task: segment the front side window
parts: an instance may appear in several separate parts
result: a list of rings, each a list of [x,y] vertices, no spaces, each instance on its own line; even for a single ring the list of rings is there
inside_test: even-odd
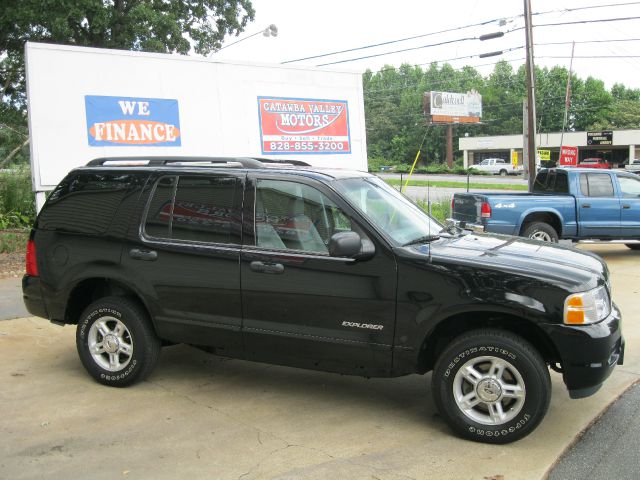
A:
[[[151,237],[205,243],[240,244],[240,236],[241,214],[234,204],[237,189],[240,181],[234,177],[214,176],[172,176],[159,179],[149,204],[145,225],[145,234]]]
[[[328,254],[329,240],[334,233],[351,230],[351,221],[338,206],[320,191],[310,186],[296,182],[264,179],[257,181],[255,211],[255,231],[256,245],[265,248],[296,250],[315,253]]]
[[[633,177],[619,176],[618,178],[622,195],[623,197],[630,198],[636,198],[640,197],[640,179],[634,178]]]

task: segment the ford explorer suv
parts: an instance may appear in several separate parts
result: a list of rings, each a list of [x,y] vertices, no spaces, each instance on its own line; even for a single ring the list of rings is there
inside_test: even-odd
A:
[[[508,443],[528,435],[543,419],[551,401],[550,369],[561,374],[571,398],[579,399],[595,393],[625,355],[620,313],[612,300],[608,268],[598,256],[566,247],[516,237],[471,233],[444,227],[380,179],[368,173],[311,167],[302,163],[247,158],[145,158],[98,159],[69,173],[49,196],[33,227],[27,247],[27,272],[22,281],[24,300],[29,312],[60,325],[76,325],[76,348],[87,373],[101,384],[123,388],[150,376],[163,347],[182,342],[222,356],[369,377],[393,377],[431,372],[431,390],[438,409],[452,430],[464,438],[492,443]]]

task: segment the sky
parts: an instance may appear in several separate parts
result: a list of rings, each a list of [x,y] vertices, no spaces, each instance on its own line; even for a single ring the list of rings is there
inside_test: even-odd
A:
[[[276,64],[313,56],[416,36],[420,38],[329,56],[289,63],[295,65],[315,66],[405,49],[413,50],[330,65],[320,68],[362,72],[368,69],[376,71],[386,65],[399,66],[404,63],[427,66],[432,62],[447,63],[457,69],[467,65],[474,66],[485,76],[489,74],[498,60],[507,60],[516,68],[523,64],[525,55],[524,0],[461,0],[439,1],[417,0],[326,0],[313,2],[306,0],[252,0],[256,13],[255,19],[239,37],[228,37],[225,42],[226,47],[209,58],[226,61],[237,60]],[[561,65],[569,68],[572,41],[576,41],[573,65],[574,72],[583,79],[590,76],[603,80],[607,89],[617,82],[632,88],[640,88],[640,3],[621,0],[531,0],[533,18],[534,58],[538,67]],[[638,16],[635,20],[550,26],[544,24],[574,22]],[[265,37],[261,34],[245,38],[264,29],[274,23],[278,29],[278,37]],[[506,33],[500,38],[483,41],[477,39],[458,41],[500,31]],[[479,59],[479,54],[502,51],[502,55]],[[463,28],[488,21],[492,22],[476,27]],[[582,8],[606,4],[603,8]],[[233,45],[229,44],[243,38],[247,39]],[[584,56],[617,58],[579,58]],[[448,44],[424,47],[443,42]],[[436,33],[444,30],[452,30],[446,33]]]

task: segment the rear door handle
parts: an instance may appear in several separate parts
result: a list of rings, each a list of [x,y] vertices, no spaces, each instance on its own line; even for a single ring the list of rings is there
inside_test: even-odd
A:
[[[631,207],[631,205],[625,204],[623,204],[622,207],[624,209],[630,209]]]
[[[591,208],[591,205],[589,204],[584,204],[583,203],[582,208]]]
[[[258,273],[279,274],[284,273],[284,265],[279,263],[267,263],[259,261],[252,261],[250,265],[251,270]]]
[[[148,261],[153,261],[157,260],[158,256],[157,252],[152,250],[145,250],[134,248],[129,251],[129,254],[132,259]]]

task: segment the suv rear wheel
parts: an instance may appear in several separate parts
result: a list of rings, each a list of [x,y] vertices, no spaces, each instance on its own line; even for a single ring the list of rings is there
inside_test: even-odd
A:
[[[106,297],[89,305],[82,314],[77,325],[76,342],[78,353],[85,368],[94,379],[103,384],[118,387],[128,386],[147,377],[154,367],[159,356],[160,342],[152,328],[147,314],[136,303],[125,297]]]
[[[551,386],[549,372],[540,354],[526,340],[502,330],[482,329],[463,335],[454,340],[439,357],[432,376],[432,389],[435,402],[441,414],[450,427],[460,436],[472,440],[500,444],[513,442],[533,431],[545,415],[550,402]]]

